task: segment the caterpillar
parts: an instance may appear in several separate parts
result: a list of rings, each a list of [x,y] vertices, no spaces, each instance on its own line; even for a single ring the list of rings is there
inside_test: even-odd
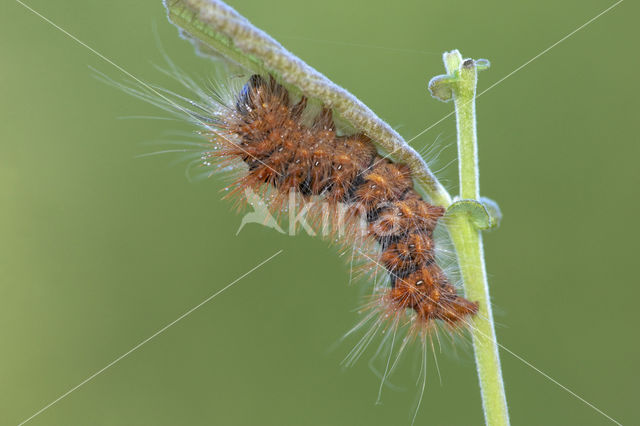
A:
[[[203,88],[165,56],[169,68],[165,73],[174,78],[196,96],[189,98],[161,87],[121,83],[100,74],[103,81],[198,126],[197,143],[183,142],[196,147],[195,158],[190,164],[204,168],[202,175],[231,174],[233,181],[224,189],[240,208],[244,203],[259,204],[277,217],[300,206],[315,226],[322,220],[324,235],[358,257],[374,282],[374,293],[361,310],[367,314],[344,337],[365,326],[370,326],[343,361],[349,366],[358,359],[380,330],[387,332],[373,358],[388,344],[388,356],[378,395],[380,401],[383,386],[410,342],[419,337],[422,351],[420,374],[422,386],[413,417],[414,422],[426,385],[427,342],[433,334],[444,327],[451,337],[471,326],[470,318],[478,314],[479,303],[464,299],[439,263],[434,233],[446,210],[425,200],[415,188],[411,170],[407,165],[394,162],[378,151],[374,142],[364,133],[351,131],[348,125],[335,119],[331,108],[308,99],[302,94],[292,93],[267,72],[234,78],[216,78],[209,89]],[[393,360],[396,333],[401,329],[404,335]],[[378,283],[378,272],[387,276]]]
[[[330,107],[313,105],[304,95],[293,95],[269,73],[255,75],[204,90],[165,56],[170,68],[167,73],[196,95],[197,99],[191,99],[157,86],[150,88],[116,82],[103,74],[98,74],[105,82],[173,114],[183,117],[200,128],[197,133],[206,140],[193,163],[211,169],[205,176],[228,172],[235,176],[226,196],[241,205],[247,189],[259,193],[268,210],[276,215],[299,205],[307,210],[312,223],[331,224],[331,240],[358,254],[365,271],[383,271],[388,277],[384,286],[376,286],[372,300],[363,307],[370,312],[352,331],[362,326],[377,315],[375,330],[365,336],[347,358],[349,364],[358,358],[377,330],[386,322],[396,328],[402,323],[409,324],[409,333],[401,348],[414,336],[423,337],[442,326],[453,332],[468,328],[470,318],[478,313],[478,304],[463,297],[437,262],[434,230],[443,217],[446,209],[426,202],[414,187],[411,170],[407,165],[395,163],[378,152],[372,140],[363,133],[340,132]]]
[[[479,305],[461,296],[436,261],[433,231],[446,210],[424,200],[414,188],[410,169],[407,165],[394,163],[379,154],[371,140],[364,134],[339,135],[330,108],[324,107],[310,120],[304,120],[308,101],[305,95],[295,102],[287,89],[272,77],[253,74],[227,106],[222,104],[211,121],[214,126],[202,132],[213,148],[202,155],[208,161],[219,160],[221,166],[243,164],[246,171],[233,182],[231,194],[237,194],[248,188],[256,190],[266,186],[275,192],[270,203],[272,210],[279,211],[288,194],[295,193],[303,205],[312,203],[312,199],[322,199],[334,217],[341,207],[347,208],[347,224],[353,228],[362,219],[365,235],[379,246],[378,260],[367,257],[376,266],[381,266],[388,275],[390,284],[371,305],[386,318],[398,318],[408,311],[412,313],[412,330],[427,330],[438,322],[456,329],[469,323],[467,318],[477,313]],[[354,244],[354,233],[347,232],[342,236],[344,245]]]

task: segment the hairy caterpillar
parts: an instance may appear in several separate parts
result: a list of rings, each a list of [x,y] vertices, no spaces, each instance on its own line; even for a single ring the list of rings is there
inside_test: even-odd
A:
[[[444,209],[425,202],[414,189],[409,168],[401,164],[395,164],[379,155],[369,138],[360,133],[338,137],[330,109],[325,108],[307,125],[302,121],[308,100],[303,96],[294,104],[287,90],[272,77],[266,78],[254,73],[243,87],[232,105],[223,106],[215,120],[215,129],[206,131],[205,135],[216,148],[206,153],[204,157],[221,159],[224,164],[239,159],[247,166],[247,173],[234,182],[234,193],[249,187],[257,190],[265,183],[276,190],[271,206],[279,206],[290,192],[296,192],[303,203],[308,203],[313,196],[325,200],[332,215],[338,211],[338,203],[348,208],[348,221],[364,220],[367,234],[379,244],[381,252],[375,264],[382,265],[390,276],[390,285],[378,300],[384,314],[393,317],[403,314],[406,309],[414,312],[414,328],[427,328],[436,320],[455,327],[465,324],[465,318],[477,312],[477,305],[461,297],[436,262],[433,232],[438,220],[444,213]],[[351,235],[345,234],[346,244],[352,244]]]
[[[235,177],[226,194],[242,205],[247,190],[257,193],[269,212],[279,217],[282,212],[299,207],[306,212],[314,224],[330,225],[329,237],[359,257],[365,271],[387,274],[386,286],[375,286],[373,299],[364,306],[370,313],[355,329],[377,317],[374,328],[379,329],[387,322],[393,328],[409,324],[407,341],[416,336],[423,338],[441,325],[453,332],[470,326],[469,318],[478,312],[478,304],[462,297],[437,262],[434,230],[444,214],[444,208],[425,201],[415,189],[409,166],[395,163],[378,153],[372,140],[363,133],[342,134],[335,122],[330,108],[314,105],[303,95],[293,95],[268,72],[238,78],[228,84],[217,84],[209,90],[203,89],[165,56],[170,68],[167,73],[196,95],[194,100],[160,87],[136,87],[116,82],[103,75],[102,79],[132,95],[186,119],[200,128],[197,133],[207,141],[196,145],[201,147],[194,162],[207,170],[206,176],[230,172]],[[361,341],[347,358],[349,363],[356,360],[375,332]]]
[[[329,224],[328,236],[360,259],[374,281],[374,294],[364,306],[365,316],[346,336],[366,325],[370,327],[344,360],[347,366],[355,362],[380,330],[387,331],[374,357],[380,353],[383,345],[390,344],[387,363],[381,382],[380,390],[408,344],[416,338],[420,338],[422,349],[421,373],[422,388],[416,414],[423,394],[426,380],[426,355],[429,336],[443,327],[452,335],[470,326],[470,318],[478,313],[478,304],[462,297],[436,259],[435,229],[445,213],[444,208],[425,201],[416,190],[409,167],[389,160],[378,152],[372,140],[364,134],[343,130],[334,118],[331,108],[315,104],[303,95],[293,94],[267,72],[229,79],[208,89],[203,88],[165,57],[170,67],[167,73],[195,95],[195,100],[156,86],[123,84],[101,76],[109,84],[185,119],[198,127],[197,157],[191,162],[204,169],[205,177],[220,173],[231,174],[234,178],[226,197],[255,205],[256,200],[277,217],[300,207],[316,226],[321,220],[324,229]],[[404,336],[392,362],[396,333],[402,328]],[[378,283],[379,271],[388,278]]]

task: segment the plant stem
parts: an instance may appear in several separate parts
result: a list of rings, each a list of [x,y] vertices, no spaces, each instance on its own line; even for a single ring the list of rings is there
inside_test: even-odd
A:
[[[481,231],[472,223],[469,216],[465,214],[451,215],[448,225],[451,237],[456,249],[463,279],[466,298],[479,303],[479,313],[472,319],[471,329],[478,375],[480,384],[486,424],[492,426],[509,424],[509,418],[491,307],[485,266]],[[477,74],[477,67],[473,60],[463,61],[458,50],[445,53],[444,59],[448,74],[458,73],[455,84],[452,85],[457,124],[460,188],[460,199],[480,200],[479,188],[475,101]]]
[[[267,72],[280,78],[282,83],[289,89],[300,91],[310,99],[319,101],[324,105],[331,108],[358,131],[365,133],[377,147],[395,161],[405,163],[411,168],[417,188],[435,204],[447,207],[452,202],[449,194],[431,171],[422,157],[391,127],[352,94],[332,82],[323,75],[287,50],[270,36],[253,25],[244,17],[220,0],[163,0],[170,20],[182,30],[181,34],[194,43],[200,52],[206,54],[215,51],[236,64],[252,72]]]

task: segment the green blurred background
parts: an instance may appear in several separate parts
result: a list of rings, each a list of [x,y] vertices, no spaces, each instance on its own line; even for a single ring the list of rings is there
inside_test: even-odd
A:
[[[392,383],[406,390],[385,389],[382,405],[375,405],[379,381],[364,358],[354,368],[342,370],[339,363],[352,346],[336,342],[356,322],[361,290],[348,284],[348,267],[325,242],[305,236],[289,237],[252,224],[235,236],[241,217],[220,197],[221,181],[213,179],[190,184],[176,155],[134,158],[163,148],[150,142],[173,137],[170,132],[189,128],[177,121],[118,119],[130,115],[161,115],[158,110],[94,79],[89,65],[121,81],[124,75],[14,1],[0,4],[0,243],[0,424],[17,424],[281,248],[285,252],[31,421],[38,425],[409,425],[416,394],[414,355],[407,356]],[[637,6],[627,0],[481,97],[478,102],[482,193],[499,201],[505,216],[501,229],[485,235],[486,256],[500,342],[622,423],[638,423],[638,248],[639,228],[638,111]],[[479,90],[483,90],[605,9],[612,1],[375,1],[320,1],[231,1],[235,8],[330,78],[354,93],[408,138],[450,112],[453,105],[440,103],[426,95],[426,80],[443,72],[441,52],[457,47],[466,56],[489,58],[493,67],[480,75]],[[167,21],[160,1],[33,0],[28,4],[138,77],[176,88],[152,66],[163,61],[153,32],[154,23],[168,55],[194,76],[211,77],[212,63],[197,56]],[[607,425],[605,418],[509,354],[501,352],[513,425]],[[482,425],[481,405],[471,349],[464,348],[439,355],[442,385],[430,361],[428,386],[416,425]],[[415,141],[414,147],[444,150],[433,166],[455,192],[455,123],[450,117]]]

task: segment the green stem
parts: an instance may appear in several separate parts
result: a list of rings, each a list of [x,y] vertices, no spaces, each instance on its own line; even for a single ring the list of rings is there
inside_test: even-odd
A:
[[[456,249],[463,279],[466,298],[479,303],[479,312],[472,320],[471,331],[486,423],[491,426],[509,424],[509,418],[491,307],[485,266],[481,231],[475,225],[467,214],[455,214],[450,217],[449,226],[450,234]],[[479,187],[475,103],[477,72],[476,63],[472,60],[463,60],[458,50],[444,54],[445,65],[449,75],[456,75],[455,82],[452,87],[457,123],[460,188],[460,199],[480,200]]]

